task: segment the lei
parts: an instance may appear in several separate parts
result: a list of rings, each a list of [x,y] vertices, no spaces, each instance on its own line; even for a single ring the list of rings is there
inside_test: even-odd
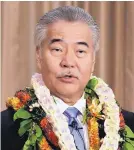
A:
[[[68,127],[68,124],[65,116],[62,114],[60,112],[53,97],[50,93],[49,89],[44,85],[41,74],[36,73],[36,74],[32,76],[31,83],[32,81],[32,87],[28,87],[23,90],[17,91],[14,97],[10,97],[6,103],[7,107],[12,107],[16,111],[13,118],[15,120],[20,119],[20,127],[18,131],[18,135],[22,136],[26,134],[28,138],[24,145],[23,150],[36,149],[37,145],[40,150],[77,150],[72,136]],[[130,128],[125,124],[123,116],[120,108],[115,99],[113,92],[103,80],[94,76],[89,80],[89,81],[85,89],[86,107],[85,114],[83,118],[83,123],[87,123],[88,129],[89,140],[90,150],[119,150],[121,149],[126,150],[130,150],[134,149],[134,135]]]

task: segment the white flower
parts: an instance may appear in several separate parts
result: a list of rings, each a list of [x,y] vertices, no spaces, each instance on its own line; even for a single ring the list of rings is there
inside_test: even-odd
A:
[[[41,106],[37,103],[33,103],[35,104],[32,104],[33,109],[34,107],[38,107]]]
[[[32,109],[34,107],[30,105],[29,108]]]
[[[57,106],[53,100],[52,95],[51,97],[49,89],[45,86],[46,85],[42,86],[42,77],[38,74],[34,74],[36,75],[32,77],[32,81],[33,87],[35,91],[35,93],[38,99],[39,104],[40,104],[45,112],[46,112],[50,122],[51,123],[53,124],[53,129],[55,133],[60,140],[59,141],[59,145],[62,150],[76,150],[76,146],[75,146],[73,138],[71,134],[70,133],[70,129],[69,131],[67,120],[66,120],[64,115],[59,113],[61,111],[59,111]],[[64,135],[63,133],[64,130]]]

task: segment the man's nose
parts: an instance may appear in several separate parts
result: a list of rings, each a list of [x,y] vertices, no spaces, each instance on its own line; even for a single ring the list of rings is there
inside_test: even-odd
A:
[[[68,49],[67,53],[63,56],[61,63],[60,62],[61,67],[63,67],[66,68],[64,67],[69,68],[74,68],[76,64],[76,58],[75,53],[71,50],[69,51]]]

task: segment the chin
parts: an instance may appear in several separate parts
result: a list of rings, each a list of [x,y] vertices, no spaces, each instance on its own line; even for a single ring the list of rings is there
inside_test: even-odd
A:
[[[63,86],[57,87],[56,88],[57,93],[66,97],[70,97],[71,95],[71,97],[75,94],[80,92],[77,91],[79,91],[77,87],[73,85],[69,86],[68,84],[68,86],[64,85]]]
[[[69,96],[75,95],[73,94],[77,92],[76,91],[72,91],[68,90],[68,91],[59,90],[58,93],[66,97],[71,97]]]

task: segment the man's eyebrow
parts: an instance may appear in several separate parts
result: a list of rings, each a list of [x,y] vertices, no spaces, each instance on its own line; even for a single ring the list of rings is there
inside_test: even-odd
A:
[[[89,49],[89,45],[85,42],[76,42],[76,44],[83,45],[87,46]]]
[[[49,43],[49,45],[57,42],[63,42],[63,39],[53,38],[55,39],[51,39]],[[79,42],[76,42],[76,44],[83,45],[87,46],[89,49],[89,45],[85,42],[81,42],[83,41]]]
[[[60,39],[51,39],[49,43],[50,44],[52,44],[56,42],[62,42],[64,40]]]

